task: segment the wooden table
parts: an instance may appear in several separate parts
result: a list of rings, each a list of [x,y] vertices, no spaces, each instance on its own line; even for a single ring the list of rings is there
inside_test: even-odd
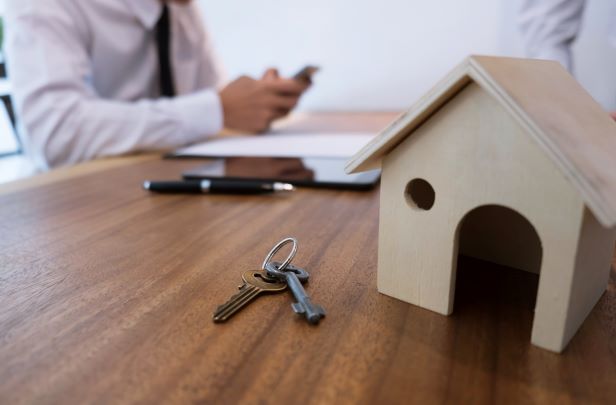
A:
[[[139,188],[145,178],[175,178],[182,170],[194,166],[196,161],[163,161],[151,155],[95,162],[0,187],[0,403],[276,403],[381,403],[614,403],[616,396],[616,277],[614,273],[608,290],[562,356],[533,347],[529,343],[537,276],[461,257],[454,316],[444,317],[377,293],[376,284],[379,193],[304,189],[288,196],[213,196],[150,195]],[[295,262],[312,271],[308,293],[329,312],[317,328],[291,313],[289,292],[260,298],[225,325],[212,323],[212,311],[236,291],[242,271],[257,268],[272,245],[287,235],[295,235],[301,243]],[[379,129],[392,118],[391,114],[314,115],[297,124],[306,128]]]

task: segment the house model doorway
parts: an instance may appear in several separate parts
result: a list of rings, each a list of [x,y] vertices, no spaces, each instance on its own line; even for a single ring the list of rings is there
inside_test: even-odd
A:
[[[460,310],[459,299],[485,302],[494,301],[494,295],[505,293],[509,296],[513,295],[517,297],[515,305],[522,307],[517,309],[529,312],[532,320],[543,252],[540,238],[533,225],[522,215],[513,209],[499,205],[484,205],[471,210],[461,219],[455,236],[457,249],[453,250],[454,277],[454,313]],[[512,276],[515,280],[522,278],[527,280],[532,279],[532,283],[515,283],[511,285],[504,285]],[[509,274],[505,276],[502,272],[527,272],[533,275],[513,275]],[[470,289],[461,287],[460,285],[477,284]],[[473,294],[473,297],[461,297],[460,294]],[[529,291],[511,291],[517,288],[523,288]],[[480,259],[485,265],[473,260],[467,258]],[[508,300],[507,298],[499,297],[496,301]],[[533,297],[529,299],[519,299],[519,297]],[[528,328],[529,338],[531,325],[529,322]]]

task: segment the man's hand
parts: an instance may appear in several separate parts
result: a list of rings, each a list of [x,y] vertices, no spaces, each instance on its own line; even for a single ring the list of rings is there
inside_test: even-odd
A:
[[[612,118],[612,119],[616,120],[616,111],[614,111],[610,113],[610,115]]]
[[[308,87],[307,85],[291,79],[280,79],[275,69],[268,69],[261,80],[256,80],[246,76],[241,77],[230,83],[220,93],[223,110],[225,127],[240,130],[254,132],[262,132],[267,130],[273,121],[286,115],[295,107],[301,95]]]

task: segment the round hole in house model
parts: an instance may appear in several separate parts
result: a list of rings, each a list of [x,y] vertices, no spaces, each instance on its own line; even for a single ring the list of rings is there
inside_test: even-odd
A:
[[[405,198],[408,204],[413,208],[423,210],[430,210],[433,206],[435,202],[435,191],[431,184],[427,181],[421,178],[417,178],[410,181],[407,185],[405,191]]]

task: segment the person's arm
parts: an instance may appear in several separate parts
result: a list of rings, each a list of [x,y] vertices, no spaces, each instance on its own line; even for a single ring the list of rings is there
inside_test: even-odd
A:
[[[122,102],[106,100],[99,97],[89,83],[92,77],[92,70],[87,51],[87,41],[74,20],[54,9],[34,10],[16,7],[8,7],[6,52],[15,103],[22,122],[27,132],[29,144],[35,154],[42,155],[50,166],[66,165],[102,156],[117,155],[130,152],[169,148],[197,141],[220,130],[223,122],[223,113],[219,97],[215,89],[201,91],[172,99],[144,100],[133,102]]]
[[[520,0],[519,24],[528,57],[535,58],[555,60],[559,62],[566,68],[571,71],[573,66],[570,47],[577,36],[580,29],[583,12],[586,0]]]

